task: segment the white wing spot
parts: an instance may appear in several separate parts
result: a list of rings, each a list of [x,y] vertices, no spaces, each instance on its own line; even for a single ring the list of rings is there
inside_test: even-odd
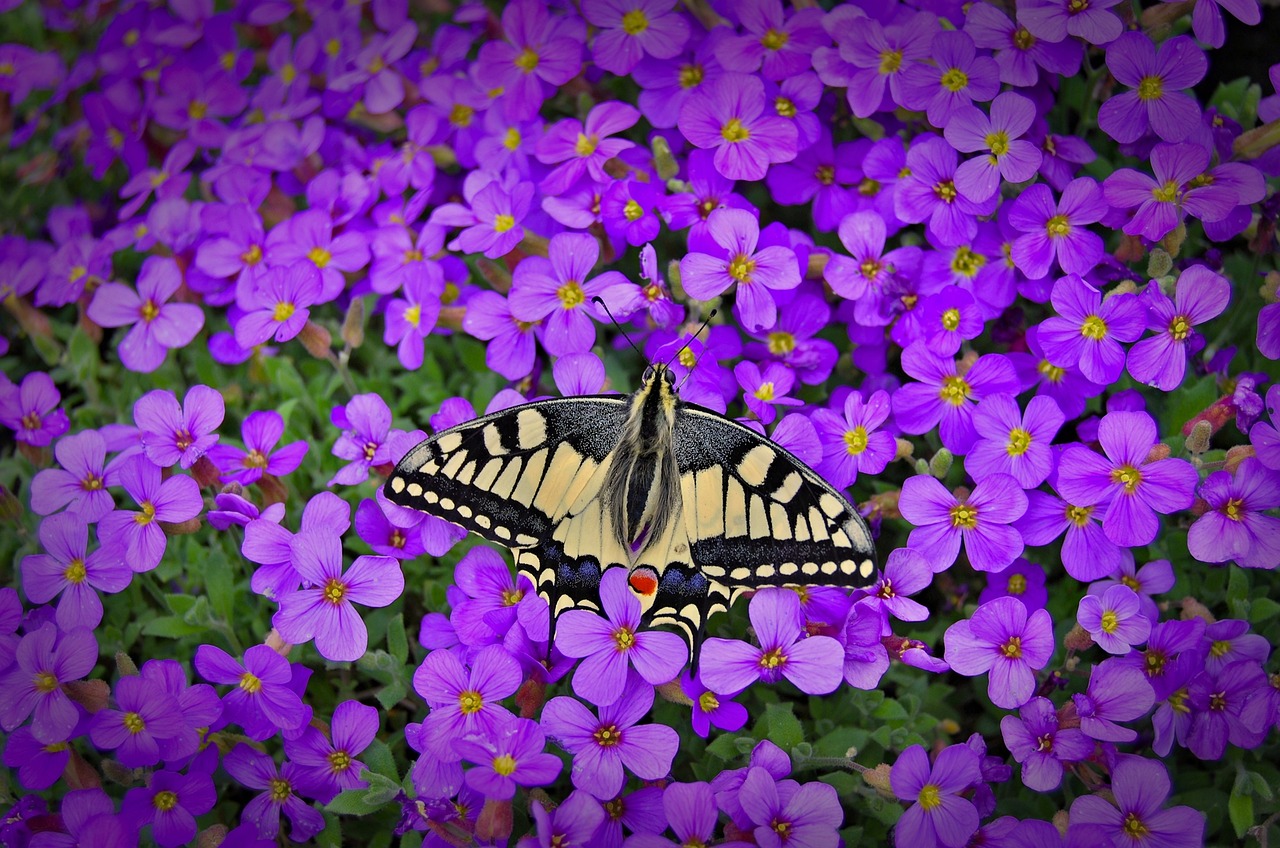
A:
[[[435,504],[439,502],[439,496],[437,492],[433,491],[427,491],[424,497],[427,503],[431,504]]]
[[[525,409],[517,414],[518,443],[521,450],[531,450],[545,443],[547,437],[546,428],[546,418],[542,413],[534,409]]]
[[[502,444],[501,432],[497,426],[493,423],[486,425],[483,429],[483,437],[485,447],[492,456],[501,456],[509,453]]]
[[[798,492],[802,484],[803,479],[799,473],[791,472],[775,492],[772,494],[773,499],[781,503],[788,503]]]
[[[823,574],[831,575],[837,571],[838,567],[836,563],[832,561],[828,561],[821,564],[820,569]]]
[[[443,509],[452,511],[455,507],[455,504],[453,500],[449,498],[442,498],[440,501],[440,505]]]
[[[753,494],[751,500],[749,520],[750,537],[754,539],[766,537],[770,535],[769,523],[766,512],[764,500],[758,495]]]
[[[754,447],[745,454],[737,467],[737,474],[748,486],[755,487],[762,485],[766,478],[770,467],[776,455],[775,451],[767,445],[761,444]]]
[[[494,534],[504,540],[509,540],[511,536],[511,532],[506,526],[498,526],[494,528]]]
[[[773,529],[775,539],[784,541],[792,539],[792,527],[786,509],[780,504],[775,502],[770,505],[770,519]]]
[[[421,497],[424,488],[418,483],[411,483],[407,488],[408,494],[413,497]]]
[[[862,562],[859,567],[859,573],[862,578],[870,578],[874,570],[874,567],[871,560],[867,559]]]
[[[454,454],[442,469],[441,473],[445,476],[452,478],[456,476],[466,461],[469,452],[461,450]]]
[[[451,453],[457,450],[462,444],[462,433],[454,432],[442,434],[437,441],[437,445],[441,452],[445,454]]]
[[[818,574],[819,570],[819,566],[815,563],[807,562],[801,566],[801,572],[806,575],[811,576]]]
[[[525,534],[518,534],[515,540],[517,545],[524,547],[529,547],[535,545],[538,541],[535,537]]]
[[[751,569],[746,567],[737,567],[732,570],[729,575],[730,579],[734,581],[742,581],[751,577],[752,573]]]
[[[492,525],[492,520],[486,515],[480,514],[475,516],[475,523],[483,529],[489,529]]]
[[[850,575],[856,574],[856,564],[850,560],[844,560],[839,565],[839,569],[843,574]]]
[[[788,562],[780,565],[778,569],[780,574],[783,576],[790,576],[795,574],[799,569],[798,565],[793,562]]]
[[[756,577],[765,579],[772,578],[775,574],[775,566],[771,564],[764,564],[756,567]]]
[[[830,518],[835,518],[843,514],[846,510],[846,506],[842,503],[840,499],[829,493],[823,493],[819,500],[819,505],[823,512]]]
[[[457,508],[457,512],[461,517],[470,519],[473,515],[473,511],[472,508],[464,504],[460,504]]]
[[[391,482],[391,486],[393,491],[398,494],[403,492],[406,487],[405,480],[401,477],[394,477]]]

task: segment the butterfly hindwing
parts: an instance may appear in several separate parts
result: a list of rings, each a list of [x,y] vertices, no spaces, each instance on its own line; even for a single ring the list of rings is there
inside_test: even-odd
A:
[[[517,550],[534,547],[549,540],[568,508],[598,476],[595,471],[609,456],[626,417],[626,403],[623,397],[603,396],[554,399],[517,406],[450,428],[419,444],[400,461],[386,485],[386,494],[394,503],[436,515],[472,531],[486,539]]]

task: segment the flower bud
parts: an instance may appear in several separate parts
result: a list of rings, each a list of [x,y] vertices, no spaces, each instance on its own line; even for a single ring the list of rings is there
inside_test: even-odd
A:
[[[931,475],[940,480],[945,478],[953,466],[954,460],[953,454],[945,448],[940,448],[934,455],[929,462],[928,468]]]
[[[1195,423],[1185,441],[1186,450],[1193,455],[1200,455],[1208,450],[1210,440],[1213,434],[1213,428],[1210,422],[1202,419]]]
[[[346,345],[352,349],[357,349],[362,346],[364,339],[365,310],[363,298],[354,298],[348,308],[342,326],[340,335]]]
[[[674,156],[667,140],[661,136],[654,136],[650,146],[653,153],[653,160],[659,177],[664,181],[672,179],[676,176],[679,170],[679,165]]]
[[[298,338],[311,356],[318,359],[326,359],[331,351],[332,337],[327,329],[313,321],[308,320],[299,334]]]
[[[1173,261],[1171,256],[1167,252],[1160,248],[1155,248],[1151,252],[1148,258],[1147,270],[1146,272],[1148,277],[1153,278],[1163,277],[1171,271],[1173,267]]]

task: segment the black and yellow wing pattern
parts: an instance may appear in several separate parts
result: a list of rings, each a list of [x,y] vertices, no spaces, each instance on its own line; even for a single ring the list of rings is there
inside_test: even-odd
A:
[[[866,586],[875,580],[875,548],[866,524],[851,504],[798,458],[749,428],[715,412],[678,400],[669,369],[653,366],[633,396],[585,396],[536,401],[485,416],[444,431],[419,444],[399,462],[384,488],[392,502],[436,515],[512,549],[518,571],[528,577],[551,606],[552,619],[572,608],[599,609],[598,586],[604,570],[623,566],[650,625],[677,627],[685,638],[695,662],[707,617],[728,608],[742,592],[770,585]]]

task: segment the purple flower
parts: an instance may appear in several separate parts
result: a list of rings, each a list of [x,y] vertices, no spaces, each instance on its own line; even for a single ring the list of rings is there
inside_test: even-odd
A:
[[[271,230],[266,239],[266,250],[272,264],[292,269],[296,265],[310,265],[320,276],[320,289],[313,302],[327,302],[336,298],[343,290],[346,282],[343,273],[358,271],[368,263],[370,256],[366,234],[358,232],[346,232],[333,237],[333,220],[325,209],[310,209],[295,214]],[[299,280],[292,283],[295,291],[300,290],[304,284]],[[263,285],[263,275],[255,281],[258,286]],[[305,286],[309,294],[312,290],[309,283]]]
[[[471,206],[469,210],[457,204],[446,204],[436,208],[429,223],[465,227],[448,245],[449,249],[469,254],[480,253],[491,259],[499,258],[517,246],[525,233],[520,224],[530,212],[535,190],[531,183],[517,181],[508,188],[495,179],[467,196]]]
[[[1015,479],[1007,474],[996,473],[985,478],[963,500],[947,490],[936,478],[919,474],[904,481],[900,501],[900,514],[915,526],[908,539],[908,546],[927,554],[935,571],[944,570],[954,562],[963,544],[972,568],[982,571],[1000,571],[1021,554],[1023,547],[1021,536],[1009,524],[1023,515],[1027,505],[1027,497]]]
[[[1243,659],[1217,670],[1210,669],[1190,680],[1188,703],[1193,716],[1186,744],[1191,753],[1202,761],[1219,759],[1224,753],[1228,743],[1241,748],[1256,748],[1266,736],[1267,726],[1260,729],[1248,726],[1243,719],[1244,708],[1251,700],[1261,696],[1263,690],[1269,687],[1267,676],[1257,662]]]
[[[1116,382],[1124,368],[1125,354],[1120,342],[1133,342],[1142,334],[1146,321],[1146,310],[1142,301],[1132,294],[1114,294],[1104,300],[1102,294],[1076,275],[1070,274],[1057,280],[1053,287],[1052,303],[1059,316],[1048,318],[1041,324],[1038,339],[1050,361],[1076,363],[1086,378],[1096,383],[1107,385]]]
[[[536,0],[523,0],[505,6],[501,17],[502,29],[507,41],[490,40],[482,45],[475,67],[478,81],[487,88],[503,90],[501,101],[504,113],[509,120],[528,120],[536,115],[546,92],[557,90],[580,72],[582,47],[586,42],[584,26],[575,16],[553,17],[545,4]]]
[[[1155,694],[1151,685],[1140,671],[1131,664],[1112,658],[1092,667],[1086,692],[1073,695],[1072,702],[1083,732],[1094,739],[1106,742],[1129,742],[1137,737],[1136,731],[1119,726],[1118,722],[1141,718],[1153,706]]]
[[[1145,564],[1140,568],[1136,568],[1136,563],[1131,553],[1126,550],[1118,569],[1113,573],[1111,579],[1105,579],[1092,582],[1087,590],[1089,595],[1100,595],[1112,586],[1123,585],[1133,590],[1138,596],[1141,614],[1147,617],[1153,624],[1159,620],[1160,615],[1159,610],[1151,595],[1166,592],[1173,587],[1175,580],[1171,563],[1167,560],[1156,560]]]
[[[164,848],[177,848],[190,843],[197,835],[196,817],[211,812],[218,798],[212,777],[196,770],[184,775],[174,771],[160,770],[150,775],[147,785],[129,790],[122,805],[121,814],[139,828],[151,824],[154,841]]]
[[[1238,466],[1234,475],[1225,470],[1212,472],[1200,486],[1199,493],[1209,508],[1191,527],[1187,540],[1190,553],[1201,562],[1224,562],[1233,560],[1243,567],[1273,569],[1280,565],[1280,519],[1266,515],[1265,511],[1280,507],[1280,474],[1267,468],[1254,457],[1248,457]]]
[[[514,717],[499,702],[515,693],[522,681],[520,666],[501,645],[489,645],[476,652],[468,670],[452,652],[444,650],[432,651],[414,673],[414,688],[432,709],[423,724],[424,736],[429,752],[444,762],[455,762],[462,756],[452,743],[474,734],[492,737]]]
[[[721,39],[716,46],[716,56],[727,70],[743,73],[755,73],[758,69],[763,77],[770,80],[780,80],[793,77],[808,69],[814,49],[829,42],[816,9],[805,9],[786,14],[781,0],[752,0],[734,6],[734,12],[745,31],[742,35],[731,35]]]
[[[493,734],[469,736],[456,742],[455,747],[464,760],[474,763],[474,767],[465,772],[466,784],[489,799],[510,800],[518,787],[544,786],[554,781],[561,769],[560,759],[544,751],[545,743],[543,731],[537,722],[521,718],[514,718],[504,725],[500,725]]]
[[[598,28],[592,44],[593,59],[600,68],[620,76],[627,76],[645,55],[660,59],[672,59],[680,53],[691,32],[688,23],[673,7],[672,0],[588,0],[582,6],[582,13],[587,22]]]
[[[372,467],[392,462],[391,451],[387,444],[390,433],[391,413],[385,401],[377,393],[354,395],[345,406],[335,407],[331,416],[333,423],[344,431],[337,439],[332,450],[333,454],[349,462],[332,477],[328,484],[356,485],[367,480]]]
[[[836,640],[827,636],[810,636],[802,639],[803,627],[800,601],[795,592],[786,589],[764,588],[752,597],[748,613],[760,647],[734,640],[715,638],[707,639],[703,647],[700,679],[716,692],[737,692],[757,681],[773,684],[783,677],[808,694],[824,694],[834,691],[842,680],[843,651]]]
[[[1138,594],[1126,585],[1114,585],[1100,595],[1085,595],[1079,602],[1077,616],[1078,624],[1086,630],[1097,644],[1110,654],[1127,655],[1133,646],[1144,643],[1151,632],[1152,622],[1143,612]]]
[[[625,780],[624,767],[643,780],[657,780],[667,777],[680,740],[675,730],[660,724],[636,725],[653,707],[654,689],[637,675],[631,675],[618,699],[613,704],[599,708],[599,716],[594,716],[578,701],[564,696],[551,699],[543,709],[542,724],[548,735],[574,756],[571,774],[573,785],[602,800],[614,798],[622,788]]]
[[[1121,35],[1107,48],[1106,63],[1116,81],[1133,89],[1110,97],[1098,109],[1098,126],[1119,143],[1136,142],[1150,129],[1166,142],[1180,142],[1188,138],[1200,125],[1200,110],[1194,97],[1182,91],[1196,86],[1208,70],[1208,57],[1188,36],[1175,36],[1160,43],[1159,50],[1143,32],[1128,32]]]
[[[97,431],[86,430],[61,438],[54,446],[54,457],[62,468],[49,468],[39,471],[31,481],[31,509],[39,515],[48,515],[66,506],[66,514],[78,515],[85,523],[95,523],[114,508],[114,502],[108,487],[117,485],[115,468],[106,464],[107,443]]]
[[[528,256],[516,266],[509,301],[513,320],[533,323],[546,320],[542,341],[548,352],[555,356],[586,352],[595,341],[595,325],[592,319],[590,301],[610,287],[626,281],[618,271],[607,271],[594,277],[590,275],[599,258],[599,244],[593,236],[585,233],[561,233],[550,239],[547,258]]]
[[[15,431],[14,439],[37,448],[47,446],[69,429],[70,425],[66,412],[57,408],[61,397],[51,377],[44,372],[33,372],[26,375],[18,387],[0,385],[0,424]]]
[[[306,456],[309,446],[306,441],[298,440],[275,450],[284,430],[284,421],[280,413],[270,410],[260,410],[249,414],[241,425],[245,450],[224,444],[214,445],[207,454],[221,472],[224,479],[247,486],[261,479],[264,474],[279,477],[294,471]]]
[[[966,11],[964,30],[971,35],[978,47],[995,50],[994,58],[1000,69],[1001,82],[1025,88],[1034,85],[1040,77],[1040,67],[1049,73],[1065,77],[1075,76],[1080,68],[1082,51],[1080,43],[1074,40],[1052,43],[1033,36],[1021,22],[1016,24],[999,8],[984,4],[971,4]]]
[[[892,111],[895,106],[905,104],[906,96],[904,88],[906,72],[919,61],[930,58],[932,39],[939,30],[936,17],[931,13],[919,12],[885,28],[880,21],[860,15],[852,18],[838,34],[838,54],[833,61],[827,59],[822,48],[815,53],[814,62],[824,82],[833,86],[847,85],[846,98],[851,109],[858,118],[867,118],[879,110]]]
[[[968,745],[958,744],[943,749],[931,767],[925,748],[917,744],[905,749],[891,768],[890,785],[895,796],[904,801],[913,802],[894,826],[894,843],[899,846],[963,848],[978,829],[980,820],[977,808],[960,794],[982,781],[978,756]]]
[[[356,759],[375,739],[380,723],[379,710],[355,701],[344,701],[334,709],[328,737],[313,727],[307,727],[299,737],[285,737],[285,749],[290,760],[303,769],[310,769],[319,783],[327,787],[327,792],[319,795],[323,799],[326,794],[335,796],[342,791],[366,787],[368,783],[362,778],[368,767]]]
[[[290,839],[296,842],[305,842],[324,829],[324,819],[320,812],[304,802],[294,792],[307,789],[299,781],[301,769],[295,764],[287,760],[279,767],[270,756],[241,743],[223,758],[222,765],[234,780],[250,789],[263,790],[244,807],[242,818],[256,827],[257,835],[264,839],[275,839],[279,832],[281,812],[290,821]]]
[[[1219,316],[1226,308],[1231,296],[1231,286],[1227,279],[1203,265],[1192,265],[1181,274],[1172,300],[1161,292],[1157,284],[1149,284],[1143,294],[1147,309],[1147,328],[1159,334],[1139,341],[1129,350],[1127,366],[1134,379],[1167,392],[1179,387],[1185,375],[1187,355],[1195,353],[1204,346],[1203,338],[1192,327]]]
[[[890,413],[889,394],[883,391],[875,391],[865,402],[861,393],[855,391],[849,393],[845,399],[842,412],[826,409],[815,410],[810,416],[822,443],[823,456],[819,469],[827,480],[838,488],[846,488],[855,482],[859,473],[878,475],[896,455],[897,447],[894,437],[882,428]]]
[[[1072,181],[1063,189],[1060,201],[1055,206],[1051,189],[1043,184],[1028,186],[1015,201],[1009,214],[1009,225],[1023,233],[1014,240],[1011,252],[1011,259],[1028,278],[1038,279],[1047,276],[1055,259],[1065,274],[1088,275],[1102,258],[1105,251],[1101,237],[1087,229],[1086,225],[1098,222],[1108,210],[1103,194],[1094,180],[1080,177]]]
[[[634,246],[643,245],[657,237],[660,229],[659,213],[665,196],[659,188],[653,184],[634,179],[615,180],[605,192],[600,202],[601,216],[607,232],[612,236],[624,238],[627,243]]]
[[[164,362],[168,349],[186,347],[204,326],[204,311],[196,304],[167,302],[183,283],[182,274],[173,258],[150,257],[144,262],[138,277],[136,292],[121,283],[106,282],[96,290],[87,311],[88,317],[102,327],[132,327],[120,341],[118,347],[121,363],[130,370],[147,373],[154,371]]]
[[[749,769],[739,792],[739,801],[753,824],[755,841],[760,848],[782,848],[786,846],[811,846],[834,845],[838,840],[837,832],[843,821],[843,811],[835,788],[819,781],[801,785],[792,780],[777,781],[764,767],[754,766]]]
[[[709,234],[722,251],[721,256],[695,252],[686,255],[680,262],[681,282],[689,295],[699,300],[711,300],[736,284],[735,309],[749,333],[771,328],[777,321],[777,308],[773,292],[795,289],[801,280],[794,253],[790,248],[779,246],[757,247],[760,232],[758,222],[750,212],[737,209],[717,209],[709,218]]]
[[[574,118],[565,118],[548,128],[534,146],[536,157],[541,163],[558,165],[538,184],[541,191],[549,195],[561,195],[586,175],[596,182],[608,182],[610,177],[603,168],[606,161],[635,146],[633,141],[608,137],[634,126],[641,114],[635,107],[618,101],[608,101],[594,106],[583,123]]]
[[[177,736],[182,731],[182,716],[176,701],[157,684],[140,676],[123,676],[118,681],[111,692],[118,708],[101,710],[94,714],[89,725],[89,732],[94,745],[103,750],[113,750],[119,762],[130,769],[156,765],[161,759],[159,740]]]
[[[486,348],[486,365],[500,375],[513,380],[527,376],[533,368],[536,351],[534,330],[538,323],[517,320],[510,312],[508,300],[496,292],[482,291],[469,300],[463,322],[463,329],[472,336],[491,342]]]
[[[710,784],[704,782],[690,783],[670,782],[661,792],[661,814],[678,840],[678,844],[655,833],[637,833],[625,842],[628,848],[679,848],[683,846],[709,845],[713,843],[718,816],[716,801]],[[724,843],[731,848],[738,848],[738,844]]]
[[[1048,612],[1042,609],[1031,612],[1018,600],[1006,596],[979,606],[970,620],[962,620],[950,626],[944,634],[945,658],[953,671],[970,677],[990,672],[988,693],[994,705],[1006,709],[1014,709],[1029,701],[1035,690],[1035,671],[1047,665],[1054,649],[1052,622]]]
[[[1140,848],[1194,848],[1203,844],[1205,821],[1204,814],[1185,806],[1161,809],[1171,790],[1167,771],[1161,763],[1130,755],[1123,755],[1118,758],[1111,775],[1111,794],[1115,804],[1096,795],[1079,796],[1072,802],[1069,815],[1073,826],[1095,824],[1105,827],[1104,836],[1113,843]]]
[[[108,550],[100,548],[91,555],[87,553],[88,541],[88,526],[81,517],[71,512],[45,518],[39,529],[40,542],[46,553],[23,557],[21,564],[22,588],[29,601],[38,604],[48,603],[61,592],[55,619],[60,630],[67,631],[78,626],[94,628],[101,622],[103,610],[97,591],[113,594],[122,591],[129,585],[133,573],[119,556]]]
[[[601,607],[607,619],[588,610],[568,610],[557,621],[556,645],[566,656],[584,659],[573,676],[573,687],[576,694],[599,706],[611,705],[620,697],[631,667],[649,684],[658,685],[669,682],[678,676],[684,664],[687,652],[680,637],[675,634],[656,630],[640,630],[641,604],[629,587],[627,569],[613,568],[606,571],[600,582]]]
[[[558,848],[590,845],[593,835],[603,822],[606,816],[605,810],[598,801],[585,791],[574,791],[558,806],[549,812],[541,803],[535,801],[530,808],[537,830],[536,845],[540,848]]]
[[[404,590],[404,580],[398,560],[385,556],[359,556],[344,573],[341,538],[321,531],[295,535],[292,545],[292,564],[309,586],[279,598],[280,608],[271,621],[283,639],[298,645],[314,638],[316,650],[327,659],[337,662],[352,662],[364,656],[368,642],[367,628],[353,605],[383,607],[395,601]]]
[[[981,201],[961,190],[955,181],[959,161],[955,149],[940,137],[930,136],[920,142],[912,145],[906,155],[906,167],[909,172],[900,181],[894,199],[894,211],[898,218],[907,223],[925,223],[927,235],[933,244],[944,247],[952,247],[972,242],[978,231],[977,216],[992,214],[999,199],[996,193]]]
[[[113,801],[100,789],[85,789],[68,792],[62,799],[58,817],[66,833],[48,832],[37,833],[30,843],[37,848],[47,848],[68,846],[93,845],[105,848],[131,848],[138,843],[137,833],[131,825],[115,814]]]
[[[1280,384],[1273,384],[1267,391],[1265,405],[1271,422],[1259,421],[1253,424],[1249,431],[1250,441],[1254,447],[1258,459],[1267,469],[1280,470]]]
[[[1243,23],[1254,27],[1261,21],[1261,11],[1257,0],[1207,0],[1203,4],[1197,3],[1192,12],[1192,24],[1195,37],[1207,46],[1216,48],[1224,45],[1226,33],[1221,9],[1225,9]]]
[[[197,517],[204,506],[198,485],[191,477],[176,475],[162,481],[160,469],[142,456],[136,456],[120,468],[120,481],[125,490],[139,505],[139,511],[116,510],[104,517],[99,524],[99,538],[114,555],[123,557],[128,566],[135,572],[150,571],[158,565],[167,547],[166,535],[158,522],[179,523]]]
[[[1049,699],[1036,696],[1021,707],[1018,716],[1005,715],[1000,724],[1004,741],[1014,759],[1023,766],[1023,782],[1028,788],[1041,792],[1054,791],[1060,786],[1064,771],[1062,763],[1084,760],[1092,754],[1095,744],[1077,728],[1060,728],[1058,715]]]
[[[506,560],[490,548],[476,547],[467,552],[457,564],[454,576],[455,585],[464,595],[464,599],[451,602],[453,609],[450,619],[464,644],[479,646],[501,641],[517,622],[534,641],[546,641],[549,635],[549,620],[546,602],[539,597],[527,577],[514,578]]]
[[[1106,459],[1080,444],[1069,446],[1059,459],[1058,488],[1071,503],[1086,506],[1107,504],[1102,526],[1108,538],[1117,545],[1133,547],[1147,544],[1157,535],[1158,527],[1157,512],[1166,514],[1191,507],[1198,473],[1186,460],[1171,458],[1147,461],[1157,438],[1155,421],[1147,413],[1119,411],[1106,414],[1099,423],[1098,434]]]
[[[773,422],[777,415],[777,406],[799,406],[804,403],[800,399],[785,397],[795,386],[795,373],[780,362],[767,362],[763,370],[753,362],[743,361],[734,366],[734,374],[743,390],[745,406],[762,423],[767,425]]]
[[[6,732],[12,732],[34,713],[30,729],[37,741],[46,745],[65,741],[70,738],[80,717],[80,711],[62,689],[63,684],[83,678],[91,671],[98,659],[98,645],[91,631],[85,626],[61,633],[51,621],[23,636],[17,647],[14,665],[0,681],[0,725]]]
[[[1021,138],[1030,128],[1035,118],[1035,106],[1029,99],[1013,92],[1004,92],[995,97],[990,106],[990,118],[975,106],[966,104],[957,107],[945,125],[944,137],[951,146],[961,152],[983,154],[960,163],[955,175],[956,188],[976,201],[984,201],[998,191],[1001,178],[1010,183],[1020,183],[1033,178],[1042,160],[1042,154],[1035,144]]]
[[[17,775],[19,783],[26,789],[38,792],[49,788],[61,779],[71,756],[71,746],[67,741],[43,744],[35,739],[29,727],[21,726],[8,736],[2,756],[4,765],[13,770]],[[0,826],[0,839],[6,836],[4,828]]]
[[[906,384],[892,395],[895,423],[906,433],[923,434],[938,426],[943,445],[956,454],[963,455],[969,451],[978,437],[973,421],[974,407],[972,402],[997,393],[1016,394],[1020,388],[1011,362],[1003,356],[991,354],[977,358],[962,376],[954,359],[936,357],[922,344],[913,344],[902,353],[903,371],[920,382]]]
[[[693,677],[689,672],[685,672],[680,679],[682,692],[693,702],[691,722],[694,732],[706,739],[711,726],[731,732],[741,729],[748,719],[748,712],[743,705],[728,699],[725,693],[714,692],[703,683],[699,677]]]
[[[1154,177],[1126,168],[1115,171],[1104,181],[1103,190],[1107,203],[1118,209],[1133,209],[1132,217],[1122,228],[1128,235],[1140,235],[1151,241],[1158,241],[1178,226],[1185,213],[1207,222],[1218,221],[1227,216],[1236,205],[1236,190],[1224,185],[1198,184],[1193,181],[1207,170],[1211,155],[1208,149],[1193,141],[1175,144],[1161,143],[1155,145],[1149,157]]]
[[[1062,42],[1070,36],[1081,38],[1088,44],[1105,46],[1120,36],[1123,30],[1123,23],[1110,9],[1118,4],[1121,0],[1090,0],[1086,3],[1080,3],[1073,0],[1026,0],[1017,9],[1018,19],[1034,37],[1052,43]]]
[[[283,730],[293,730],[303,727],[310,721],[311,712],[291,686],[293,672],[290,663],[268,645],[256,645],[245,650],[242,664],[217,646],[204,644],[196,649],[193,664],[200,676],[212,683],[233,685],[233,689],[223,697],[224,715],[228,721],[240,724],[249,736],[256,739],[266,739]]]
[[[680,110],[678,125],[680,132],[694,147],[715,150],[713,162],[719,173],[731,180],[759,180],[764,178],[769,165],[792,161],[797,153],[797,131],[794,123],[777,115],[766,112],[763,82],[757,77],[734,73],[724,75],[687,98]]]
[[[1055,401],[1047,396],[1035,396],[1028,401],[1025,414],[1019,408],[1015,398],[1007,393],[986,397],[976,408],[973,419],[974,427],[980,437],[966,457],[966,470],[978,482],[995,472],[1012,475],[1024,489],[1034,488],[1046,480],[1053,468],[1053,457],[1050,446],[1065,418]]]
[[[265,270],[240,300],[240,305],[244,312],[234,324],[235,341],[243,348],[249,349],[272,340],[282,342],[295,338],[307,324],[310,314],[309,308],[322,300],[322,278],[314,266],[306,262],[296,262],[288,266],[278,266]]]
[[[174,393],[164,390],[155,390],[144,395],[135,403],[133,410],[134,420],[141,432],[141,442],[147,458],[158,468],[168,468],[177,463],[183,468],[190,468],[218,441],[217,428],[222,424],[225,413],[225,402],[221,394],[210,386],[196,385],[188,390],[180,408]]]
[[[1049,493],[1034,490],[1027,493],[1028,509],[1016,525],[1026,545],[1039,546],[1047,544],[1065,533],[1061,554],[1063,565],[1073,578],[1086,582],[1106,577],[1116,572],[1124,562],[1124,550],[1109,539],[1094,515],[1098,507],[1074,505]]]
[[[985,102],[996,96],[1000,88],[998,65],[987,55],[979,56],[971,36],[963,31],[943,30],[933,36],[930,48],[933,63],[913,62],[903,73],[903,92],[906,106],[918,110],[925,110],[929,121],[934,127],[946,127],[954,114],[974,101]],[[987,197],[995,192],[985,192]]]
[[[979,605],[999,597],[1013,597],[1019,600],[1031,611],[1045,607],[1048,599],[1048,591],[1045,586],[1046,576],[1044,567],[1029,561],[1023,557],[1019,557],[1003,570],[990,574],[987,579],[987,584],[979,595]]]

